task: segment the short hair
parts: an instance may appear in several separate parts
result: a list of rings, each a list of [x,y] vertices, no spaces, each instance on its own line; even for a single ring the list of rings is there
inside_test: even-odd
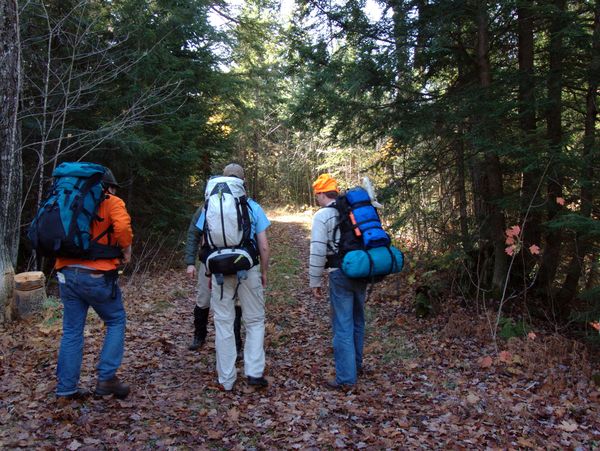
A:
[[[329,191],[321,193],[324,194],[327,198],[332,199],[336,199],[339,195],[340,194],[336,191]]]
[[[244,169],[239,164],[235,163],[230,163],[224,168],[223,172],[223,176],[237,177],[243,180],[245,178]]]

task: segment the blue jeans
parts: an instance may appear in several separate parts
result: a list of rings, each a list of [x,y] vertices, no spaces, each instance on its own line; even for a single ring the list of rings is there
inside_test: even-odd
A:
[[[357,380],[357,372],[362,366],[364,342],[365,320],[364,312],[366,292],[366,283],[358,280],[348,278],[339,269],[329,274],[329,294],[332,312],[333,345],[336,375],[336,383],[354,385]]]
[[[84,330],[88,309],[91,306],[103,321],[106,327],[104,342],[97,368],[98,381],[104,381],[113,378],[121,363],[123,355],[126,317],[120,289],[117,285],[117,281],[100,274],[92,274],[81,272],[75,269],[63,268],[60,272],[65,276],[64,284],[59,278],[60,295],[63,306],[63,332],[59,352],[57,370],[58,383],[55,393],[60,396],[66,396],[77,392],[83,355],[84,337]]]

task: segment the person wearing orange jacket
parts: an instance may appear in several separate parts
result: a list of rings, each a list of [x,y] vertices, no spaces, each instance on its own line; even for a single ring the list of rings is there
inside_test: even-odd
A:
[[[98,396],[114,395],[119,398],[125,398],[129,393],[130,387],[118,379],[116,373],[121,364],[124,348],[126,317],[121,291],[118,285],[118,266],[131,260],[131,247],[133,236],[130,217],[123,200],[116,196],[117,183],[111,171],[107,169],[102,180],[105,198],[100,204],[97,214],[97,219],[92,222],[91,231],[93,237],[100,237],[99,244],[116,248],[117,254],[120,248],[122,258],[100,258],[92,260],[58,257],[55,264],[63,308],[63,330],[58,357],[57,372],[58,383],[55,394],[59,398],[78,398],[87,394],[78,387],[83,356],[84,330],[88,310],[91,306],[105,324],[105,333],[104,342],[97,367],[97,382],[94,394]]]

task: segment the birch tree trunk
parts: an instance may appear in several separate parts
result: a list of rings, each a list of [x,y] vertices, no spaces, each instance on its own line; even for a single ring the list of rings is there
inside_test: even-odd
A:
[[[5,321],[9,317],[7,309],[13,294],[14,278],[14,270],[16,263],[19,238],[21,189],[22,168],[17,117],[17,109],[19,101],[20,81],[20,54],[18,20],[18,9],[16,0],[0,0],[0,321]]]

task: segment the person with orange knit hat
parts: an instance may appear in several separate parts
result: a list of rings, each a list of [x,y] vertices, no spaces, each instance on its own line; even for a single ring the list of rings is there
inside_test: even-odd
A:
[[[339,390],[354,386],[357,381],[357,376],[362,373],[362,363],[365,323],[364,309],[366,294],[366,282],[346,277],[339,267],[338,249],[340,238],[338,210],[334,207],[339,191],[337,180],[329,174],[321,174],[312,185],[318,203],[320,208],[313,217],[311,235],[309,269],[309,285],[316,300],[323,300],[321,284],[326,268],[329,276],[329,299],[331,307],[331,315],[336,379],[325,381],[328,388]]]

